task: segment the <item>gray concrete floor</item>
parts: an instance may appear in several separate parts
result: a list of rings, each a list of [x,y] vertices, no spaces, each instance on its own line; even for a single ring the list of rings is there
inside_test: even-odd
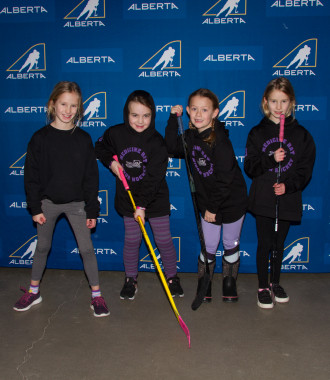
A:
[[[248,380],[271,379],[330,380],[330,274],[282,274],[282,283],[291,298],[288,304],[277,305],[271,310],[261,310],[256,303],[256,275],[240,274],[238,283],[240,299],[237,304],[226,304],[221,301],[221,276],[217,274],[214,281],[213,292],[214,298],[212,304],[204,304],[196,311],[192,311],[190,306],[196,290],[196,274],[179,274],[185,291],[185,298],[175,300],[180,315],[189,328],[191,336],[191,346],[189,350],[187,339],[176,319],[157,276],[152,273],[139,273],[139,290],[134,301],[119,300],[119,293],[123,283],[123,272],[100,272],[101,289],[111,311],[110,317],[95,318],[89,306],[90,294],[86,279],[82,271],[56,270],[46,270],[41,288],[43,302],[26,312],[16,312],[11,308],[21,294],[19,286],[29,286],[30,270],[24,269],[0,268],[0,313],[1,317],[0,380],[22,379],[29,380],[66,379],[70,380],[111,379],[205,379]]]

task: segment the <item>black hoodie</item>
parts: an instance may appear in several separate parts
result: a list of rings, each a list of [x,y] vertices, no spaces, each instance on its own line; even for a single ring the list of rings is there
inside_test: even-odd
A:
[[[198,207],[203,217],[206,210],[217,215],[215,224],[230,223],[234,222],[244,215],[247,207],[247,191],[245,182],[234,153],[232,145],[228,137],[228,132],[225,128],[224,123],[220,123],[216,118],[215,124],[216,142],[211,146],[203,140],[211,134],[211,127],[200,133],[196,130],[185,130],[184,134],[189,156],[191,159],[192,172],[195,184]],[[166,128],[165,137],[168,152],[176,157],[184,157],[184,154],[181,136],[178,136],[178,124],[176,115],[171,114]]]
[[[266,117],[264,117],[259,124],[251,130],[248,136],[246,147],[246,155],[244,165],[245,172],[253,179],[249,195],[249,210],[254,214],[268,217],[275,218],[275,210],[276,198],[273,187],[277,180],[278,165],[274,158],[274,152],[280,147],[278,138],[279,134],[279,124],[276,124]],[[312,137],[309,132],[290,116],[285,121],[283,147],[286,152],[286,157],[281,164],[280,183],[284,183],[286,190],[285,194],[279,197],[279,219],[293,221],[297,222],[301,220],[302,212],[302,191],[310,180],[314,164],[316,151],[315,144]]]
[[[124,123],[113,126],[107,129],[102,137],[98,139],[95,145],[96,155],[108,169],[113,161],[113,156],[117,155],[120,162],[124,169],[124,173],[134,199],[136,206],[138,206],[146,208],[146,217],[157,217],[171,214],[170,213],[169,193],[166,181],[166,173],[168,162],[168,156],[163,137],[155,130],[155,119],[156,111],[153,99],[149,93],[141,90],[137,90],[130,94],[126,101],[124,109]],[[152,107],[152,116],[150,126],[142,132],[135,131],[129,124],[128,118],[129,114],[128,105],[134,99],[137,94],[144,97]],[[134,212],[130,199],[121,181],[116,177],[116,184],[115,207],[118,213],[123,216],[132,217]]]

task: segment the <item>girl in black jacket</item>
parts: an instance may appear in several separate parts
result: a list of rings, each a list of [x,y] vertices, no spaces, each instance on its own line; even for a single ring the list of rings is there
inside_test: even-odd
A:
[[[262,99],[262,110],[265,116],[258,125],[251,130],[248,136],[246,147],[246,155],[244,165],[245,172],[253,179],[249,195],[249,209],[256,217],[257,234],[258,238],[257,257],[257,268],[259,284],[258,297],[258,306],[262,308],[273,308],[274,304],[273,300],[282,303],[289,302],[289,297],[279,283],[285,241],[291,222],[300,222],[302,214],[302,204],[301,193],[311,178],[315,157],[315,146],[312,135],[294,119],[295,96],[293,88],[289,80],[283,77],[279,77],[268,83]],[[279,136],[280,118],[283,113],[285,118],[283,147],[280,147]],[[268,278],[268,268],[269,256],[272,249],[277,253],[273,260],[269,285]],[[276,201],[278,201],[278,214],[279,218],[278,229],[276,236],[274,226]],[[277,178],[279,162],[281,166],[279,184]]]
[[[152,96],[147,91],[137,90],[128,96],[124,109],[124,123],[111,127],[105,131],[104,135],[95,144],[96,154],[103,164],[117,176],[116,181],[115,207],[118,213],[124,218],[125,232],[125,238],[123,254],[126,278],[119,298],[133,300],[137,291],[137,283],[139,252],[142,236],[137,220],[139,216],[143,222],[148,219],[154,235],[155,241],[160,253],[170,291],[173,296],[184,296],[177,273],[177,260],[175,248],[171,237],[169,220],[170,208],[168,187],[166,181],[166,173],[168,162],[168,156],[163,137],[155,130],[155,120],[156,110]],[[120,179],[119,168],[123,171],[137,206],[134,212],[130,199]],[[113,159],[114,155],[118,155],[119,163]]]
[[[92,292],[91,306],[96,317],[108,316],[110,313],[100,291],[97,262],[91,237],[91,229],[95,228],[99,212],[98,189],[98,168],[92,141],[90,135],[77,126],[83,115],[82,93],[76,82],[63,81],[56,84],[50,96],[47,106],[48,124],[34,133],[28,145],[25,164],[24,181],[28,207],[37,226],[38,238],[33,260],[30,288],[25,293],[15,305],[13,310],[20,311],[25,311],[42,301],[39,289],[40,282],[46,266],[47,256],[51,247],[54,229],[58,218],[61,214],[65,214],[74,232],[83,261],[85,270]]]
[[[237,162],[227,131],[222,123],[217,118],[219,111],[219,102],[217,96],[208,89],[199,89],[192,93],[188,100],[187,112],[190,118],[189,129],[185,131],[185,139],[191,164],[196,190],[196,196],[199,210],[201,214],[201,219],[211,277],[212,278],[216,262],[215,257],[220,240],[221,226],[223,230],[223,243],[225,252],[222,260],[223,278],[223,302],[233,302],[238,300],[236,284],[240,258],[239,249],[240,236],[247,205],[247,193],[245,181]],[[177,115],[181,115],[183,110],[182,106],[178,105],[172,108],[165,135],[168,152],[176,157],[185,157],[181,138],[178,134],[178,128]],[[205,266],[202,252],[198,259],[198,293]],[[211,302],[211,281],[204,301]]]

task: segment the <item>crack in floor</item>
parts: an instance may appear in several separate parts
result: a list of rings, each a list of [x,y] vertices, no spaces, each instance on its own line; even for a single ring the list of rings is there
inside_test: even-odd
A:
[[[29,360],[32,356],[30,353],[38,343],[42,341],[45,337],[47,329],[50,327],[52,321],[60,310],[68,301],[63,301],[57,308],[54,313],[53,313],[48,317],[47,322],[43,329],[42,335],[36,340],[33,341],[29,347],[25,350],[25,354],[23,359],[21,363],[16,367],[17,372],[20,374],[23,380],[28,380],[28,376],[25,376],[21,369]],[[76,300],[80,289],[82,285],[83,280],[81,280],[75,292],[73,297],[73,301]]]

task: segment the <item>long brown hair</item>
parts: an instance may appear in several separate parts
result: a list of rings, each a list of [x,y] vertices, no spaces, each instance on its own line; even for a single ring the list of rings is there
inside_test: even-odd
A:
[[[192,98],[196,96],[205,97],[209,99],[212,102],[213,110],[219,109],[219,102],[218,97],[210,90],[205,88],[201,88],[191,93],[188,99],[188,107],[190,106]],[[205,142],[212,146],[214,144],[216,137],[214,126],[215,124],[215,117],[212,121],[211,129],[212,128],[210,135],[208,137],[204,139]],[[189,124],[189,128],[192,129],[196,129],[194,125],[190,122]]]

